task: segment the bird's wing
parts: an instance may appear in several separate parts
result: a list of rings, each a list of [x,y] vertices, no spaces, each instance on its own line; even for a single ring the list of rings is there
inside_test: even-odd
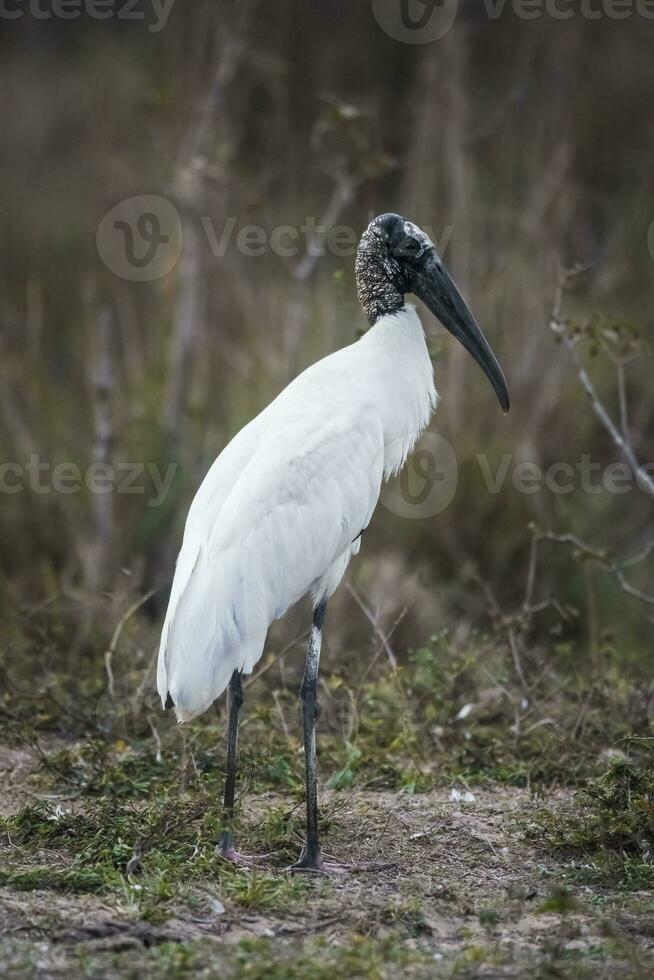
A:
[[[293,397],[277,400],[251,424],[226,450],[231,460],[223,470],[222,455],[207,476],[191,508],[176,571],[159,654],[158,689],[164,702],[169,693],[182,721],[202,712],[223,692],[235,668],[249,672],[261,655],[268,626],[308,591],[319,589],[321,578],[367,524],[378,499],[383,469],[383,436],[381,420],[372,408],[361,405],[344,412],[316,394],[312,404],[304,387]],[[242,467],[227,491],[225,472],[237,466]]]
[[[185,525],[183,543],[177,558],[174,576],[161,638],[157,678],[159,693],[165,686],[165,653],[170,627],[175,618],[180,599],[185,593],[209,529],[214,527],[221,509],[239,477],[256,451],[258,436],[257,429],[258,417],[240,430],[215,460],[197,491],[189,509]]]

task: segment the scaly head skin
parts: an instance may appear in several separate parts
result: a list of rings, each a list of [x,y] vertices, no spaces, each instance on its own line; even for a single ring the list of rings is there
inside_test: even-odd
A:
[[[509,393],[502,371],[488,343],[438,255],[435,245],[425,233],[413,223],[395,213],[386,213],[373,219],[361,237],[356,255],[356,277],[359,300],[371,326],[381,317],[399,312],[404,305],[404,294],[411,292],[418,296],[441,322],[462,344],[477,361],[487,375],[504,411],[509,409]]]

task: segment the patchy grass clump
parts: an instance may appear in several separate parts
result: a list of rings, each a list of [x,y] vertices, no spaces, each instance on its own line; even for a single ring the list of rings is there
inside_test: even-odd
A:
[[[230,875],[224,875],[221,881],[223,894],[235,904],[244,909],[272,910],[283,911],[307,896],[311,889],[311,884],[306,878],[274,875],[262,873],[240,874],[235,871]]]
[[[613,762],[607,772],[578,792],[571,803],[552,815],[541,814],[536,820],[531,836],[556,849],[588,852],[600,850],[610,850],[633,854],[650,855],[654,847],[654,769],[637,767],[625,760]]]
[[[654,882],[654,769],[650,766],[640,767],[625,759],[614,761],[606,772],[576,793],[573,799],[553,812],[543,809],[536,814],[527,830],[527,836],[553,851],[586,860],[573,868],[572,877],[597,884],[617,885],[629,890],[651,887]]]
[[[215,853],[215,843],[221,815],[203,799],[176,799],[164,796],[141,808],[118,800],[90,801],[82,812],[71,812],[44,802],[33,803],[0,824],[8,840],[21,849],[24,867],[0,874],[0,885],[27,892],[42,889],[73,893],[119,893],[126,897],[142,919],[152,922],[165,921],[175,900],[190,900],[195,885],[211,882],[225,902],[242,909],[263,911],[288,910],[299,903],[313,884],[307,880],[234,868]],[[274,810],[259,836],[273,841],[286,825],[283,816]],[[49,852],[54,863],[65,859],[66,868],[43,866],[43,852]]]
[[[140,799],[151,797],[153,793],[172,784],[178,774],[178,761],[171,752],[156,755],[150,747],[130,746],[122,742],[112,743],[95,736],[72,747],[41,755],[41,768],[57,781],[81,790],[87,795]]]
[[[40,848],[72,850],[74,859],[79,866],[108,865],[123,872],[136,870],[147,853],[158,851],[165,854],[169,863],[180,864],[184,862],[213,818],[218,818],[207,806],[206,801],[183,801],[161,797],[146,806],[139,808],[110,799],[89,803],[83,811],[73,812],[59,806],[53,807],[44,801],[31,804],[0,824],[14,843]]]
[[[0,887],[10,887],[20,891],[47,890],[68,893],[90,893],[95,894],[106,891],[108,887],[116,887],[120,881],[118,877],[110,875],[107,870],[100,872],[93,869],[77,868],[66,870],[38,867],[25,870],[19,870],[10,872],[0,871]]]

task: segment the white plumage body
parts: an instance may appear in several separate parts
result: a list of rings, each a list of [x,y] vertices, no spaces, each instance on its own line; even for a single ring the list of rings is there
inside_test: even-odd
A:
[[[309,367],[231,441],[211,467],[191,505],[176,569],[159,651],[158,690],[164,703],[170,694],[181,722],[201,713],[226,689],[234,669],[250,672],[262,654],[269,624],[310,591],[316,601],[329,598],[339,584],[352,555],[358,553],[361,531],[367,527],[378,500],[382,480],[400,468],[436,406],[433,372],[420,320],[413,306],[406,305],[398,313],[381,317],[360,340]]]

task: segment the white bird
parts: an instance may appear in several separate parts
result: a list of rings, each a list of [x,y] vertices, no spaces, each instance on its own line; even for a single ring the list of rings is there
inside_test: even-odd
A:
[[[229,687],[228,755],[225,794],[226,826],[218,846],[227,859],[238,860],[229,823],[233,815],[239,711],[243,700],[241,674],[250,673],[262,655],[268,627],[308,592],[313,598],[314,614],[301,693],[306,770],[307,839],[296,869],[323,869],[318,833],[315,722],[317,715],[316,689],[325,605],[339,584],[377,505],[382,482],[400,469],[438,404],[432,366],[418,312],[404,301],[405,293],[414,292],[479,362],[489,379],[505,412],[509,407],[508,389],[497,360],[425,232],[395,213],[376,217],[361,237],[356,258],[357,293],[371,328],[356,342],[322,359],[304,371],[230,441],[209,470],[190,507],[162,633],[158,663],[158,690],[165,707],[174,707],[180,723],[202,713]]]

